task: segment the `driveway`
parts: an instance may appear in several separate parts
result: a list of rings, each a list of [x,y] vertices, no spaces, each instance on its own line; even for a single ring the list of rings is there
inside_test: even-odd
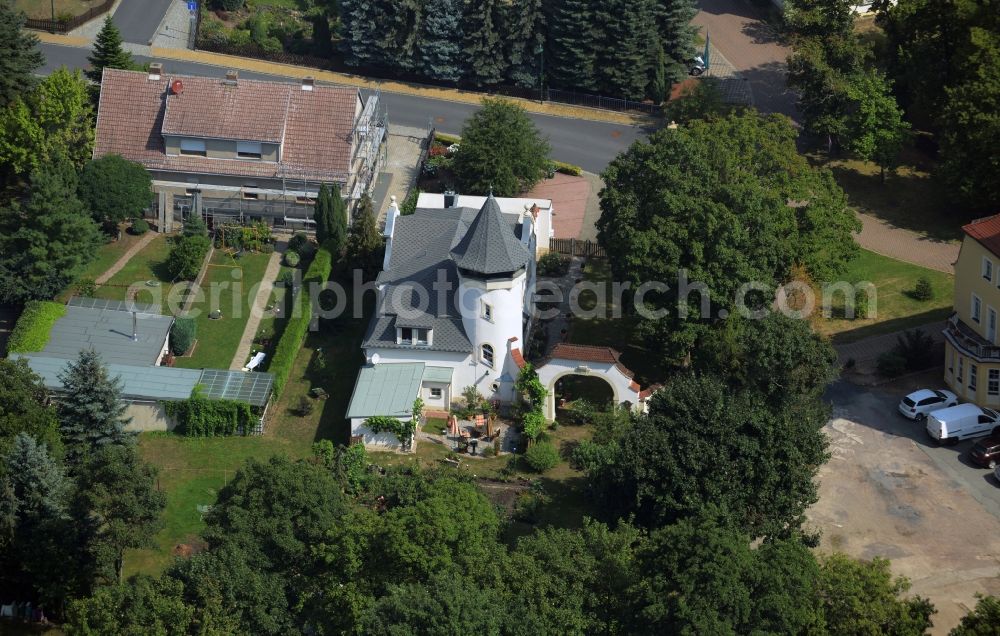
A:
[[[955,446],[937,446],[927,437],[922,425],[905,419],[894,410],[901,394],[916,387],[901,386],[891,390],[867,390],[840,380],[826,394],[833,404],[833,417],[825,428],[830,440],[831,460],[821,469],[819,501],[808,513],[811,526],[822,531],[821,551],[841,551],[858,558],[891,558],[893,571],[912,580],[911,593],[931,598],[937,609],[933,634],[946,634],[975,603],[975,593],[1000,594],[1000,489],[988,470],[975,467],[966,460],[971,440]],[[933,382],[934,374],[909,383]]]
[[[772,29],[762,20],[760,12],[746,0],[698,0],[699,11],[692,23],[701,28],[702,35],[708,35],[712,43],[725,57],[750,83],[755,107],[764,112],[779,112],[797,121],[796,96],[785,86],[786,60],[792,49],[780,44]]]
[[[149,45],[154,36],[161,21],[172,2],[181,2],[185,0],[122,0],[113,16],[113,21],[119,29],[125,42],[143,45]]]

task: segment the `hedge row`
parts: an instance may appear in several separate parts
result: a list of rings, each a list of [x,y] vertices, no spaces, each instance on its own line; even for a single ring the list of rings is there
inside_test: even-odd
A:
[[[553,161],[556,171],[562,173],[573,176],[580,176],[582,172],[582,167],[559,161]]]
[[[283,332],[275,348],[268,370],[274,377],[273,390],[275,397],[279,397],[289,377],[296,357],[304,341],[313,317],[313,310],[309,289],[312,283],[322,283],[328,280],[332,271],[332,254],[325,248],[319,248],[303,279],[303,284],[292,303],[298,305],[298,312],[291,311]]]
[[[247,435],[253,430],[256,420],[250,405],[240,401],[207,399],[196,395],[186,400],[163,403],[164,411],[177,422],[176,432],[187,436],[198,437],[230,436],[240,433]]]
[[[434,137],[435,141],[444,145],[448,146],[456,143],[460,143],[460,137],[455,135],[437,132]]]
[[[66,314],[66,306],[57,302],[47,301],[28,301],[13,330],[9,339],[7,348],[9,353],[25,353],[42,351],[48,342],[52,327],[57,320]]]

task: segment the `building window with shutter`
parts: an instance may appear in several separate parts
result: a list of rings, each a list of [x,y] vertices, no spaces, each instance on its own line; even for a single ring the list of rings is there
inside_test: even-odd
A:
[[[181,139],[180,146],[180,155],[201,156],[207,156],[205,140],[200,139]]]
[[[241,142],[237,142],[237,157],[245,159],[261,159],[262,157],[261,142]]]

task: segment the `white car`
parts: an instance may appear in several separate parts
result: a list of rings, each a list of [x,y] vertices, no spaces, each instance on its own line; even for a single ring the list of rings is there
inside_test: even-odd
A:
[[[927,415],[937,410],[954,406],[958,404],[958,397],[953,393],[946,390],[939,390],[921,389],[910,394],[903,398],[898,406],[900,413],[909,419],[919,421],[925,419]]]

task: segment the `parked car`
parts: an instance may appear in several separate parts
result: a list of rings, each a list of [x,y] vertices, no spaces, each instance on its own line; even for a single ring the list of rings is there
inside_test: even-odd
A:
[[[962,404],[933,412],[926,418],[926,430],[931,437],[941,442],[955,442],[959,440],[990,435],[1000,436],[1000,414],[991,409],[981,408],[973,404]]]
[[[1000,464],[1000,436],[997,437],[991,436],[975,442],[970,452],[970,460],[974,463],[983,467],[994,469]]]
[[[904,397],[899,404],[898,408],[900,413],[907,418],[919,421],[924,419],[929,414],[935,411],[957,405],[959,400],[954,393],[946,390],[939,390],[921,389]]]
[[[703,58],[700,55],[688,61],[689,71],[689,75],[696,77],[702,75],[706,69],[706,65]]]

